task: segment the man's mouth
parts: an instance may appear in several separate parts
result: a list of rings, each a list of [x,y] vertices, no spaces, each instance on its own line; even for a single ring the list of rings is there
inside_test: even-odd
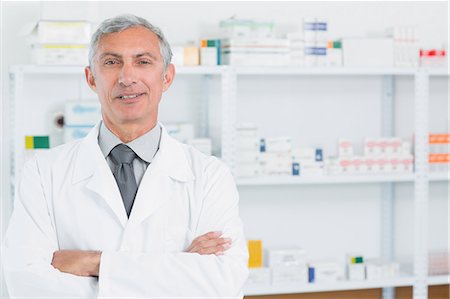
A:
[[[143,95],[145,94],[143,93],[136,93],[138,94],[122,95],[118,96],[118,98],[123,100],[130,99],[134,99]]]

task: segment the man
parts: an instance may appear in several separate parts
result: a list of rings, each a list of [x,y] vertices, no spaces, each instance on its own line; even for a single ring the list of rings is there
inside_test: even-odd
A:
[[[87,83],[98,96],[102,109],[102,120],[84,139],[57,147],[36,156],[25,164],[17,191],[15,207],[4,243],[3,260],[7,287],[12,297],[84,297],[88,298],[163,297],[242,297],[242,288],[247,276],[247,262],[248,254],[241,221],[238,212],[238,194],[231,174],[226,166],[216,158],[205,156],[193,148],[175,141],[157,121],[159,104],[162,94],[170,87],[175,74],[170,47],[160,30],[141,18],[125,15],[104,21],[93,35],[89,57],[90,66],[85,69]]]

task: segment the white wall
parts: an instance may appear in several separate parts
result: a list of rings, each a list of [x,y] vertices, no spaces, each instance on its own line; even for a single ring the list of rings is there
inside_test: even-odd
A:
[[[415,25],[423,48],[433,48],[448,44],[448,2],[402,2],[169,2],[2,2],[2,52],[1,63],[2,85],[2,151],[1,156],[2,233],[10,211],[9,164],[10,134],[8,70],[11,65],[30,63],[30,50],[20,32],[26,23],[35,22],[41,19],[87,19],[95,23],[121,13],[133,13],[146,18],[162,28],[171,43],[177,45],[207,37],[217,37],[219,20],[235,15],[241,18],[273,19],[277,25],[277,32],[282,33],[300,29],[303,17],[320,17],[328,19],[330,38],[363,35],[369,31],[378,31],[397,25]],[[342,258],[345,252],[358,251],[368,256],[380,256],[380,203],[381,185],[350,185],[345,186],[313,186],[241,188],[241,211],[248,237],[262,238],[267,245],[295,244],[304,247],[312,258]],[[334,153],[336,137],[348,137],[359,142],[366,136],[379,136],[381,128],[380,102],[381,77],[361,78],[293,78],[286,77],[244,78],[239,82],[239,120],[256,122],[261,125],[261,132],[267,136],[292,135],[297,145],[322,145],[328,153]],[[412,255],[413,184],[398,184],[395,204],[396,214],[395,234],[397,256]],[[448,248],[448,184],[434,182],[431,186],[430,221],[430,248]],[[396,134],[409,139],[413,132],[413,82],[411,78],[399,77],[396,81]],[[433,132],[448,132],[448,79],[438,78],[432,81],[430,126]],[[162,107],[162,118],[172,120],[195,117],[195,109],[190,104],[192,99],[176,91],[169,91]],[[189,89],[192,97],[201,95],[200,83],[194,84],[179,76],[177,85]],[[282,107],[273,113],[273,107]]]

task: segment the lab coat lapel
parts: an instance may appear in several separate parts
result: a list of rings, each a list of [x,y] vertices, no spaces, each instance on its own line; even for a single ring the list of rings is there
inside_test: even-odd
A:
[[[186,154],[181,143],[170,137],[164,127],[161,124],[162,130],[160,147],[152,162],[147,169],[141,182],[138,190],[130,217],[129,224],[141,222],[151,215],[166,203],[173,196],[183,196],[175,194],[174,185],[178,182],[187,182],[195,179]]]
[[[86,179],[90,180],[86,183],[86,187],[99,195],[107,204],[123,227],[125,227],[127,222],[127,217],[119,189],[112,173],[102,153],[98,144],[98,136],[100,124],[97,124],[83,140],[81,141],[78,154],[76,158],[73,180],[74,184],[82,180]]]

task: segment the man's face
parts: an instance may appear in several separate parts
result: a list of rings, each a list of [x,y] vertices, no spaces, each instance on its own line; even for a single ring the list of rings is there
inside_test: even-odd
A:
[[[174,73],[173,65],[169,66],[164,76],[164,67],[159,45],[159,39],[154,33],[143,27],[138,26],[127,29],[121,32],[104,35],[99,42],[97,51],[93,61],[93,69],[87,67],[85,71],[88,84],[93,91],[97,93],[101,103],[103,117],[106,122],[116,126],[131,124],[136,124],[144,127],[156,123],[159,103],[163,92],[168,89],[173,79]]]

